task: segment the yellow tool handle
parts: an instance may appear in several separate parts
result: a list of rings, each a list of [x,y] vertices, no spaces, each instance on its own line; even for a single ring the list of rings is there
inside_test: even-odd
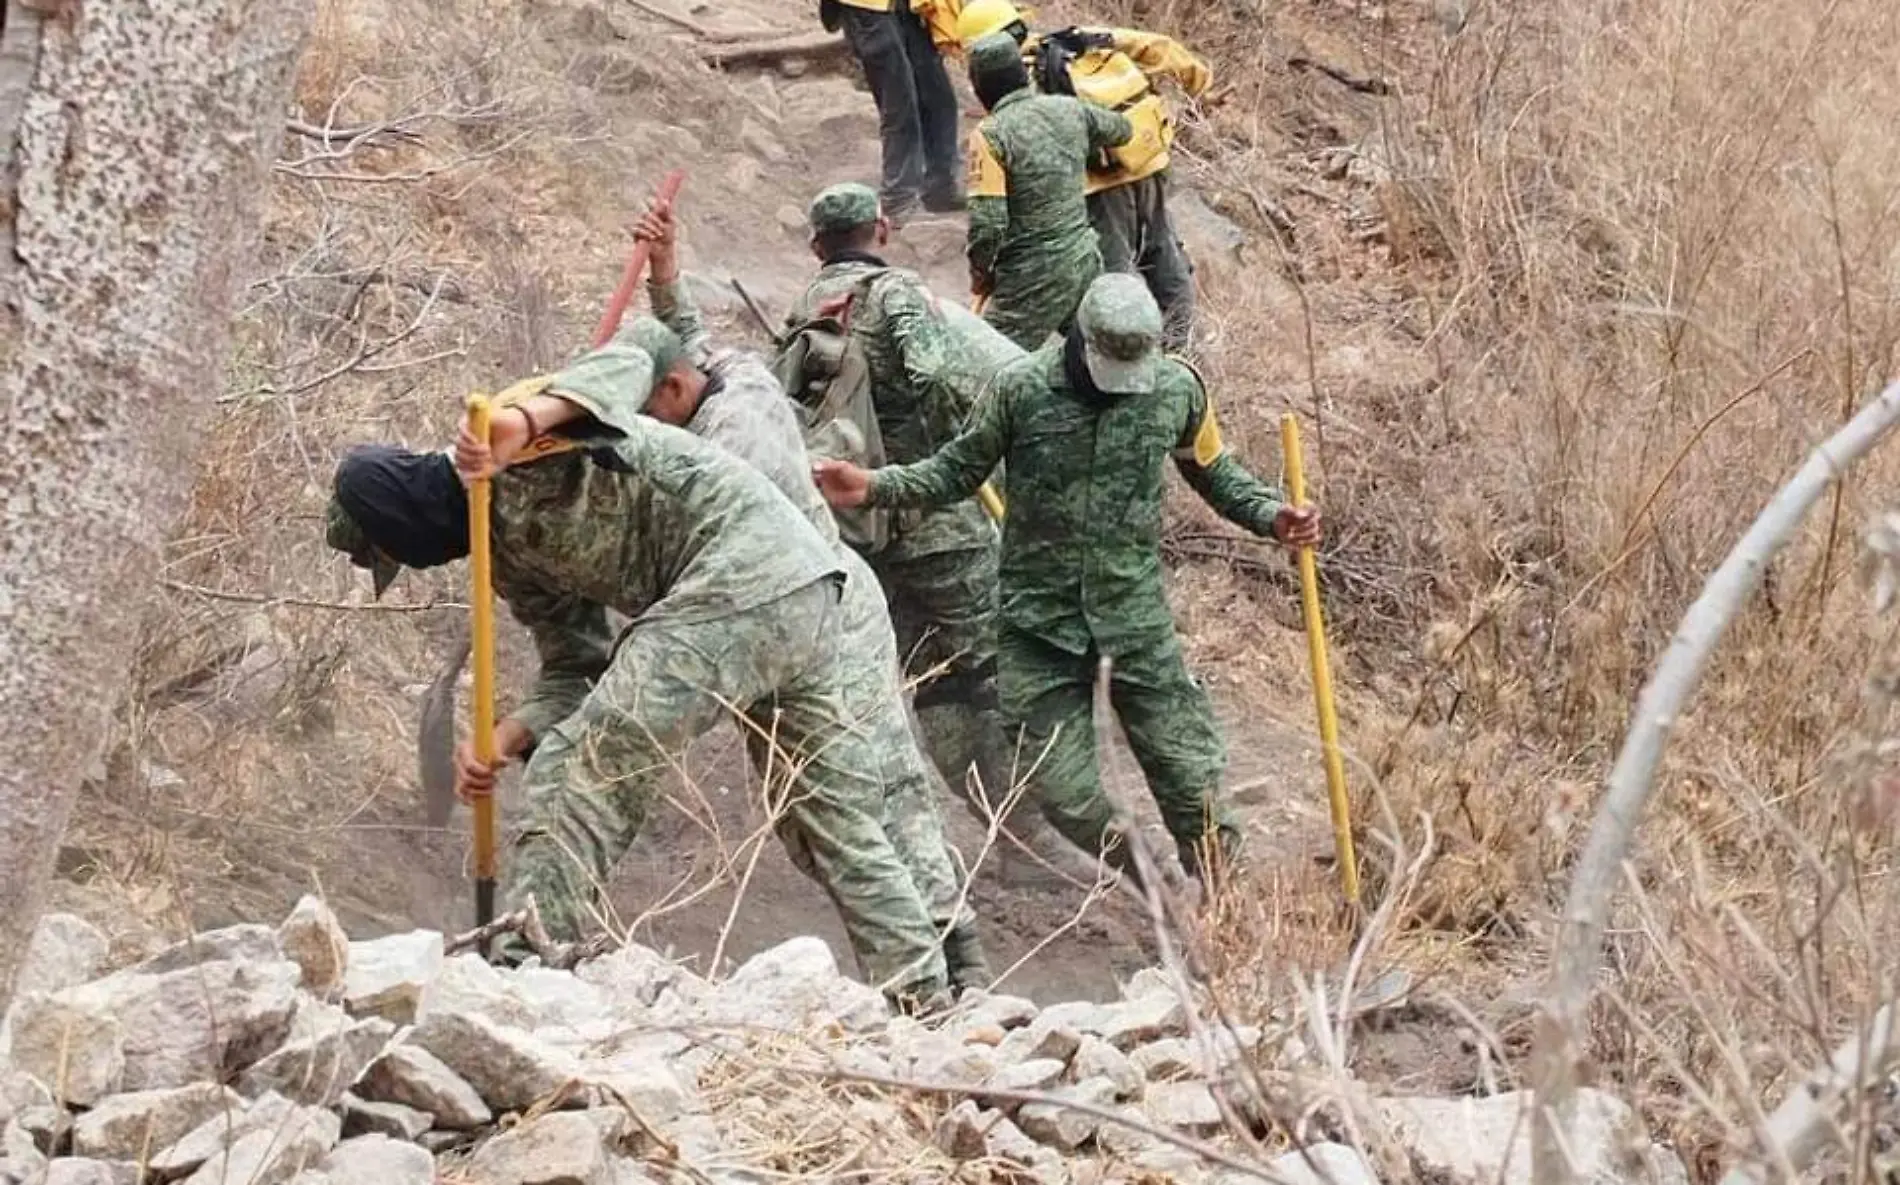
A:
[[[979,488],[977,496],[984,509],[993,520],[1000,524],[1005,517],[1005,504],[1001,496],[987,480]]]
[[[1337,858],[1346,897],[1351,904],[1359,904],[1359,883],[1332,685],[1314,550],[1309,546],[1297,550],[1305,625],[1308,641]],[[1306,505],[1303,463],[1296,417],[1291,412],[1282,416],[1282,436],[1289,497],[1294,507]]]
[[[485,478],[472,482],[468,494],[471,589],[471,643],[474,686],[471,708],[472,742],[477,758],[492,766],[496,758],[494,743],[494,619],[490,525],[491,480]],[[492,921],[494,880],[497,866],[496,814],[493,794],[474,799],[474,868],[477,881],[477,925]],[[467,400],[467,423],[470,433],[485,444],[490,440],[490,400],[478,393]]]

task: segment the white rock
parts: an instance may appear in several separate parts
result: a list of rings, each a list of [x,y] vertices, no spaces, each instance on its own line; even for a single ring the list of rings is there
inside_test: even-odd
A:
[[[1138,970],[1122,988],[1123,1000],[1131,1001],[1150,996],[1165,996],[1174,999],[1176,991],[1172,977],[1160,968],[1151,967]]]
[[[1112,1006],[1107,1017],[1098,1030],[1101,1037],[1116,1048],[1125,1052],[1167,1037],[1184,1035],[1188,1031],[1186,1010],[1178,998],[1171,996],[1147,995]]]
[[[988,1127],[983,1123],[981,1110],[974,1101],[965,1098],[942,1117],[934,1130],[933,1139],[938,1149],[951,1158],[958,1161],[980,1159],[988,1154]]]
[[[286,1043],[317,1039],[349,1028],[356,1021],[345,1009],[305,992],[299,992],[290,1027],[285,1038]]]
[[[508,978],[509,995],[520,1001],[532,1019],[531,1028],[554,1026],[577,1028],[608,1018],[612,1010],[608,995],[599,988],[565,971],[556,971],[541,967],[526,967],[515,970]]]
[[[1042,1091],[1060,1082],[1066,1069],[1063,1063],[1054,1059],[1032,1059],[1014,1065],[1003,1067],[991,1075],[983,1085],[992,1089],[1019,1092]],[[1003,1106],[1012,1108],[1016,1105],[1013,1101],[1004,1101]]]
[[[603,957],[583,964],[574,972],[577,979],[603,989],[616,1009],[650,1008],[658,1003],[663,993],[670,990],[689,999],[699,999],[711,990],[710,986],[683,967],[651,949],[630,944]]]
[[[1006,1031],[1024,1027],[1038,1016],[1038,1006],[1031,1000],[1021,997],[1005,995],[993,995],[978,989],[966,993],[959,1005],[961,1027],[967,1029],[993,1025]]]
[[[1223,1128],[1224,1122],[1219,1105],[1208,1086],[1200,1082],[1169,1082],[1149,1085],[1145,1093],[1143,1106],[1155,1123],[1200,1135],[1212,1134]]]
[[[52,993],[90,981],[101,973],[109,953],[110,943],[100,930],[73,914],[50,913],[41,917],[34,930],[16,973],[13,991],[15,999],[30,993]]]
[[[435,1178],[434,1159],[429,1153],[410,1143],[396,1141],[381,1135],[372,1135],[345,1141],[330,1151],[320,1164],[319,1171],[338,1185],[357,1183],[364,1185],[433,1185]]]
[[[46,1157],[39,1149],[31,1134],[14,1122],[9,1121],[0,1132],[0,1162],[15,1179],[31,1182],[42,1170],[46,1162]]]
[[[371,1101],[346,1093],[340,1103],[343,1124],[341,1133],[346,1139],[368,1135],[382,1135],[394,1139],[413,1142],[430,1129],[435,1118],[426,1112],[396,1103]]]
[[[243,1107],[221,1108],[183,1136],[148,1159],[154,1174],[165,1179],[179,1178],[194,1172],[212,1158],[219,1155],[242,1137],[254,1131],[268,1130],[289,1124],[296,1118],[298,1107],[280,1096],[270,1095]]]
[[[1077,1081],[1097,1077],[1107,1079],[1115,1085],[1118,1100],[1129,1100],[1141,1094],[1146,1079],[1129,1057],[1104,1040],[1096,1037],[1085,1037],[1072,1060],[1070,1070]]]
[[[479,1014],[497,1022],[527,1029],[535,1027],[535,1019],[531,1011],[510,993],[508,981],[501,971],[476,954],[464,953],[446,959],[429,993],[428,1011],[458,1012]]]
[[[919,1075],[927,1081],[957,1085],[972,1085],[987,1081],[998,1072],[999,1067],[995,1049],[980,1045],[967,1045],[950,1040],[942,1050],[919,1059],[916,1063]]]
[[[998,1048],[998,1060],[1006,1064],[1017,1061],[1040,1059],[1052,1059],[1067,1064],[1079,1048],[1083,1033],[1063,1019],[1058,1007],[1045,1011],[1027,1026],[1009,1033]]]
[[[521,1110],[550,1098],[570,1081],[583,1076],[576,1059],[519,1029],[494,1023],[479,1015],[436,1012],[430,1015],[409,1035],[409,1042],[434,1055],[474,1088],[488,1106],[496,1111]]]
[[[277,937],[286,956],[300,967],[302,973],[301,986],[307,991],[324,998],[332,998],[342,990],[348,965],[350,943],[333,911],[320,898],[308,895],[301,898],[278,930]]]
[[[284,956],[276,934],[269,926],[247,923],[197,934],[171,946],[129,969],[132,973],[159,976],[214,962],[269,963],[281,960]]]
[[[241,963],[214,961],[163,974],[124,972],[48,997],[32,997],[15,1019],[13,1041],[15,1066],[54,1081],[58,1057],[65,1045],[70,1100],[86,1105],[111,1093],[181,1086],[233,1075],[282,1043],[295,1006],[297,967],[287,962]]]
[[[597,1120],[584,1113],[551,1113],[516,1126],[486,1143],[468,1163],[469,1176],[481,1185],[616,1185],[614,1167]]]
[[[1376,1106],[1392,1137],[1421,1169],[1455,1185],[1478,1182],[1526,1185],[1531,1181],[1530,1132],[1531,1093],[1523,1090],[1484,1098],[1397,1098],[1382,1100]],[[1586,1185],[1616,1185],[1641,1178],[1650,1145],[1629,1107],[1608,1093],[1584,1088],[1577,1095],[1576,1145],[1570,1151],[1578,1181]]]
[[[1199,1075],[1199,1063],[1189,1042],[1181,1038],[1168,1038],[1134,1048],[1129,1055],[1131,1062],[1149,1081],[1161,1081],[1190,1078]]]
[[[796,1030],[836,1023],[851,1032],[868,1032],[884,1025],[890,1015],[885,1001],[874,989],[840,976],[830,949],[822,939],[808,936],[795,938],[752,957],[700,1004],[701,1015],[708,1024]]]
[[[587,1064],[584,1079],[598,1090],[603,1106],[618,1106],[623,1100],[650,1123],[666,1123],[694,1107],[697,1101],[673,1067],[667,1060],[632,1050],[604,1062]]]
[[[443,966],[443,938],[439,932],[419,931],[349,944],[344,994],[346,1008],[356,1016],[378,1015],[397,1024],[411,1024],[428,1009],[430,991]]]
[[[236,1181],[248,1185],[280,1185],[321,1161],[337,1141],[341,1124],[332,1112],[311,1108],[294,1108],[281,1124],[256,1128],[237,1138],[227,1149],[209,1158],[187,1181],[187,1185],[228,1185]]]
[[[354,1089],[366,1100],[401,1104],[433,1115],[436,1126],[456,1131],[483,1126],[494,1118],[478,1091],[439,1059],[415,1045],[397,1044],[374,1063]]]
[[[62,1083],[65,1100],[85,1107],[122,1089],[126,1069],[124,1029],[118,1017],[110,1011],[67,1000],[64,993],[49,995],[38,993],[16,998],[9,1016],[9,1065],[44,1082]]]
[[[211,1083],[198,1083],[182,1087],[122,1094],[110,1097],[77,1118],[73,1128],[74,1152],[78,1156],[104,1160],[143,1160],[173,1144],[217,1115],[241,1111],[245,1103],[233,1090]]]
[[[273,1091],[305,1105],[331,1107],[382,1053],[395,1032],[395,1026],[380,1017],[372,1017],[322,1035],[289,1043],[246,1070],[239,1080],[239,1091],[250,1098]]]
[[[62,1158],[48,1162],[44,1176],[39,1179],[38,1185],[139,1185],[139,1168],[135,1163],[113,1162],[82,1158]]]
[[[1023,1132],[1039,1142],[1066,1153],[1072,1151],[1095,1134],[1101,1122],[1095,1115],[1053,1103],[1047,1104],[1038,1103],[1023,1106],[1017,1114],[1017,1122]],[[1115,1094],[1114,1084],[1104,1079],[1090,1079],[1053,1092],[1057,1097],[1102,1106],[1112,1104]]]
[[[25,1072],[0,1070],[0,1126],[4,1126],[17,1113],[30,1108],[55,1105],[55,1100],[50,1090],[36,1078]]]
[[[1287,1185],[1380,1185],[1376,1174],[1360,1153],[1352,1147],[1335,1143],[1323,1143],[1277,1157],[1268,1166]]]

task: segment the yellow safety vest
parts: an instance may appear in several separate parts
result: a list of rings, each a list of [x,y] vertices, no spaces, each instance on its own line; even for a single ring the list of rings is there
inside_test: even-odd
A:
[[[1125,115],[1135,130],[1128,143],[1108,150],[1112,168],[1089,171],[1086,189],[1090,194],[1153,176],[1168,167],[1176,130],[1172,115],[1140,66],[1126,54],[1109,46],[1085,51],[1069,63],[1069,74],[1076,96]]]

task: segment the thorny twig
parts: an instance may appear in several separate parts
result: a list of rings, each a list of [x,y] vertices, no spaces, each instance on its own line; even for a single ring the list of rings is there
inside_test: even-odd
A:
[[[538,913],[538,908],[531,899],[525,907],[499,917],[484,925],[454,937],[444,944],[445,955],[484,948],[495,938],[503,934],[514,934],[521,939],[546,967],[556,970],[570,970],[585,961],[599,957],[618,946],[620,942],[610,933],[601,933],[583,941],[568,943],[556,942],[548,935]]]

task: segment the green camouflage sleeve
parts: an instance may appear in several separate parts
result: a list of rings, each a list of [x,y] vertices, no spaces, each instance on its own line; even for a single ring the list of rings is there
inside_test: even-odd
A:
[[[1209,394],[1195,377],[1187,426],[1172,456],[1179,472],[1193,490],[1219,514],[1256,535],[1272,538],[1274,520],[1285,501],[1282,491],[1252,474],[1225,449]]]
[[[910,387],[920,394],[930,441],[948,441],[961,433],[971,402],[958,383],[950,380],[958,362],[956,345],[949,327],[928,290],[916,283],[883,283],[878,288],[879,309],[888,335],[896,345]]]
[[[654,317],[672,329],[695,364],[703,364],[712,349],[711,338],[699,311],[687,290],[683,273],[670,282],[649,281],[647,287]]]
[[[1077,100],[1086,118],[1090,150],[1095,150],[1120,146],[1126,144],[1133,138],[1134,130],[1132,122],[1119,113],[1086,101]]]
[[[495,592],[506,601],[513,616],[531,632],[540,660],[540,669],[527,697],[507,715],[521,723],[537,741],[578,709],[610,661],[613,640],[602,605],[574,596],[554,593],[542,586],[498,575]]]
[[[998,388],[978,404],[966,429],[926,460],[907,465],[889,466],[874,471],[866,505],[896,508],[920,508],[945,507],[970,498],[1002,459],[1009,443],[1009,401],[1005,390]]]

